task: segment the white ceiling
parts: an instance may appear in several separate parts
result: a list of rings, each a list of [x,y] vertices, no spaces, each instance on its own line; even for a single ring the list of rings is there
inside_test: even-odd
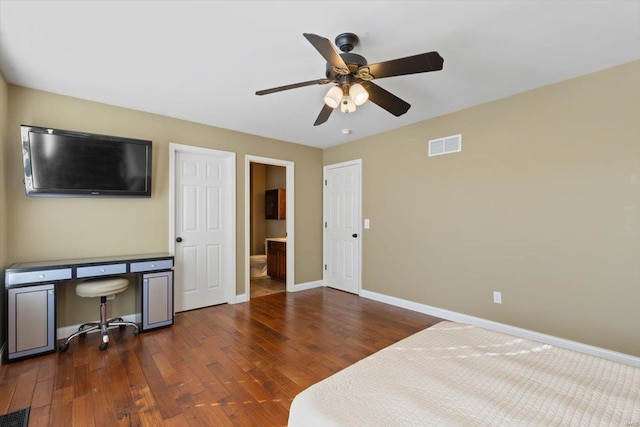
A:
[[[165,1],[0,1],[0,72],[13,84],[316,147],[328,147],[627,62],[640,58],[640,1],[256,1],[211,1],[207,2]],[[325,61],[302,35],[306,31],[331,39],[343,32],[354,32],[362,39],[355,51],[373,63],[435,50],[445,58],[442,71],[376,80],[377,84],[413,105],[404,116],[396,117],[369,102],[350,115],[335,111],[325,125],[313,127],[329,85],[305,87],[258,97],[254,91],[324,77]],[[343,135],[341,129],[351,129],[351,135]]]

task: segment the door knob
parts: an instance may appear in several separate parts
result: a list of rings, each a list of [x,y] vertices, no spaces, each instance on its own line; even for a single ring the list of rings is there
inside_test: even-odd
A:
[[[177,237],[176,240],[176,242],[180,243],[181,241],[182,243],[182,238],[181,237]]]
[[[359,236],[357,235],[359,234],[356,233],[352,234],[353,239],[354,238],[357,238]]]

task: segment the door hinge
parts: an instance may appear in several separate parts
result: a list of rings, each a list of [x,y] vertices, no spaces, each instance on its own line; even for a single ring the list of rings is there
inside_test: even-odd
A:
[[[328,184],[328,182],[325,178],[324,183],[326,187]]]
[[[327,268],[327,264],[324,265],[324,269],[326,272]]]
[[[324,225],[324,227],[327,228],[327,223],[325,220]]]

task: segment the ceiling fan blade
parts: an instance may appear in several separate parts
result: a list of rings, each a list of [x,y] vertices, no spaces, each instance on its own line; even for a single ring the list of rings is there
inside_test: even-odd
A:
[[[312,33],[303,33],[304,36],[316,49],[335,70],[339,74],[346,75],[350,73],[350,72],[346,64],[342,58],[332,45],[330,41],[327,39]]]
[[[411,105],[396,96],[370,81],[363,81],[361,83],[369,95],[369,101],[373,102],[390,113],[396,116],[400,116],[406,113],[410,109]]]
[[[303,82],[282,86],[264,90],[257,91],[255,95],[264,95],[286,90],[318,84],[320,85],[330,83],[332,80],[324,78],[326,79],[321,79]]]
[[[330,116],[334,109],[324,104],[322,109],[319,114],[315,122],[314,121],[314,126],[317,126],[326,122]]]
[[[412,74],[426,72],[442,70],[444,60],[437,51],[425,53],[416,55],[363,66],[357,70],[356,75],[362,79],[367,80],[367,74],[376,79],[395,76]]]

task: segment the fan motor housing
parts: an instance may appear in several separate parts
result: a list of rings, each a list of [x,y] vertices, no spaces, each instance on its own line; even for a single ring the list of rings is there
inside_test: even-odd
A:
[[[341,53],[340,56],[348,67],[350,72],[353,73],[359,68],[368,64],[366,58],[358,54],[352,53]],[[334,79],[340,75],[335,72],[332,65],[328,63],[326,65],[326,76],[330,79]]]

